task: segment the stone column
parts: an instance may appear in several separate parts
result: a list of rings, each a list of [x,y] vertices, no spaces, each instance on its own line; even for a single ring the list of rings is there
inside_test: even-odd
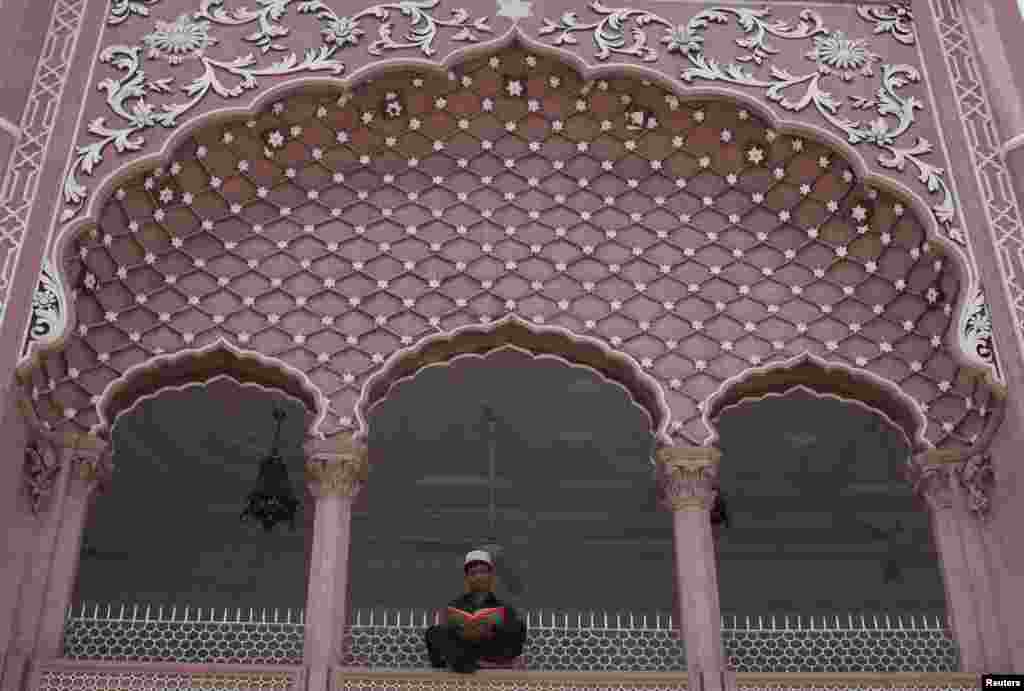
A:
[[[935,544],[940,557],[947,602],[947,610],[960,652],[961,671],[975,673],[989,673],[999,670],[1011,671],[1004,633],[1001,629],[997,601],[997,585],[990,569],[989,545],[985,542],[982,523],[985,519],[988,504],[985,486],[980,479],[979,466],[984,461],[974,458],[964,459],[961,451],[931,450],[915,457],[909,468],[909,474],[915,490],[925,501],[929,508]]]
[[[304,447],[308,457],[306,465],[307,485],[315,500],[314,529],[305,616],[304,664],[307,670],[307,691],[327,691],[330,687],[331,668],[342,663],[348,618],[348,567],[352,505],[367,477],[368,459],[365,447],[346,435],[332,440],[310,440]]]
[[[64,505],[47,584],[35,655],[37,659],[49,659],[61,656],[65,620],[77,576],[82,543],[82,536],[92,502],[100,490],[108,483],[113,470],[108,443],[99,437],[88,435],[75,435],[64,438],[61,453],[68,467],[68,481],[64,497]]]
[[[714,543],[710,520],[710,512],[718,492],[717,482],[720,451],[711,447],[690,447],[675,446],[662,448],[657,452],[662,498],[665,507],[673,512],[674,544],[677,572],[678,612],[684,637],[689,678],[688,685],[694,691],[723,691],[728,688],[721,634],[721,622]]]
[[[36,434],[24,442],[24,464],[10,464],[17,472],[11,476],[12,481],[6,487],[10,499],[8,519],[4,526],[10,572],[4,584],[11,589],[3,595],[12,599],[0,621],[5,628],[4,655],[0,676],[0,688],[4,691],[21,691],[23,679],[34,653],[49,573],[60,529],[63,505],[70,473],[68,464],[62,462],[58,447]]]

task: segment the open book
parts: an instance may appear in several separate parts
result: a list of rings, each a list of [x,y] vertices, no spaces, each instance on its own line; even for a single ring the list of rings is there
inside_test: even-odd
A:
[[[449,621],[454,623],[463,625],[471,621],[488,623],[499,627],[505,619],[505,607],[486,608],[478,610],[474,613],[467,612],[453,607],[448,607],[447,612]]]

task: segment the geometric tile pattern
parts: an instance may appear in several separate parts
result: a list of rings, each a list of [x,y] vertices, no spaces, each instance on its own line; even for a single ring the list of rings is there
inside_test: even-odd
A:
[[[954,672],[959,666],[957,648],[947,625],[936,617],[909,616],[901,617],[839,617],[800,619],[722,618],[723,644],[730,668],[740,672],[784,673],[789,672]],[[302,665],[304,627],[302,611],[258,615],[227,611],[171,612],[143,610],[101,611],[98,607],[69,614],[64,634],[64,659],[84,661]],[[527,640],[521,662],[526,670],[594,672],[600,671],[667,672],[686,670],[684,646],[668,617],[527,611]],[[351,615],[342,665],[375,669],[425,669],[430,667],[422,634],[429,625],[439,621],[436,611],[384,611],[382,617],[358,610]]]
[[[722,100],[683,101],[658,86],[632,78],[584,82],[569,65],[511,47],[455,66],[447,76],[397,68],[347,93],[303,90],[252,116],[199,130],[162,165],[124,182],[104,205],[97,228],[75,240],[64,262],[78,321],[60,352],[49,352],[27,383],[40,418],[52,429],[99,430],[96,404],[108,384],[156,355],[193,349],[222,339],[303,372],[327,400],[326,435],[351,427],[362,386],[392,353],[455,327],[493,322],[508,314],[594,338],[629,357],[663,388],[671,419],[670,433],[696,445],[712,436],[704,415],[709,398],[745,372],[806,354],[895,387],[927,422],[922,435],[931,445],[967,446],[979,437],[996,403],[975,369],[962,365],[946,340],[964,280],[905,204],[885,190],[867,188],[836,152],[813,140],[778,133],[754,114]]]

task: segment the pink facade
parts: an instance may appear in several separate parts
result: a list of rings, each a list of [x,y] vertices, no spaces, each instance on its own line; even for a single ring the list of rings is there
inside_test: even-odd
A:
[[[718,490],[717,417],[731,405],[800,388],[860,403],[903,431],[912,452],[906,472],[931,516],[964,678],[941,682],[957,689],[984,672],[1024,672],[1024,574],[1017,464],[1024,446],[1024,284],[1024,224],[1016,196],[1024,191],[1024,74],[1014,70],[1024,19],[1013,0],[738,5],[686,2],[615,8],[556,0],[474,2],[466,9],[432,0],[365,6],[274,0],[246,9],[228,0],[50,0],[3,5],[6,70],[0,109],[0,161],[5,162],[0,280],[3,433],[8,462],[0,478],[0,519],[7,528],[0,568],[0,683],[5,691],[61,686],[61,638],[89,507],[110,481],[111,429],[118,416],[160,391],[224,375],[296,397],[309,409],[307,477],[313,501],[304,663],[265,682],[292,688],[370,688],[373,676],[339,669],[344,654],[351,511],[374,458],[365,451],[369,410],[420,370],[508,348],[589,368],[623,388],[651,419],[664,507],[673,512],[678,616],[688,655],[687,688],[767,687],[729,671],[722,652],[714,535],[708,515]],[[242,671],[181,666],[176,673],[203,676]]]

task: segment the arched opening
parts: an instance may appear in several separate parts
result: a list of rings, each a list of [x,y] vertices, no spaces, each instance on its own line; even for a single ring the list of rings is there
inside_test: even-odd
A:
[[[352,600],[355,607],[378,603],[408,607],[438,607],[462,593],[462,559],[467,551],[494,538],[503,549],[498,595],[522,607],[567,613],[588,611],[661,613],[664,621],[673,606],[672,534],[669,514],[657,506],[650,460],[654,441],[646,414],[626,394],[592,369],[549,356],[538,356],[506,346],[481,355],[462,355],[441,366],[424,367],[402,381],[370,412],[368,441],[372,463],[371,479],[365,489],[367,510],[352,531]],[[482,406],[486,402],[494,413],[494,513],[490,514],[489,433]],[[643,589],[608,588],[615,582],[651,584]]]
[[[915,497],[903,471],[911,453],[902,430],[863,405],[800,387],[781,394],[746,400],[722,413],[717,423],[723,455],[720,480],[729,507],[729,524],[718,531],[720,600],[724,615],[772,613],[825,616],[873,613],[945,614],[945,598],[938,554],[933,543],[927,510]],[[757,590],[749,588],[752,569],[761,575]]]
[[[221,343],[181,357],[165,358],[131,372],[109,389],[107,399],[98,407],[102,420],[108,420],[115,473],[108,491],[97,498],[87,516],[64,641],[64,653],[69,658],[168,660],[240,659],[299,664],[303,649],[301,622],[307,588],[314,507],[305,482],[303,443],[317,411],[310,390],[285,370],[267,366]],[[286,478],[273,481],[275,490],[284,487],[300,503],[293,524],[284,521],[269,529],[256,517],[241,519],[251,492],[268,487],[261,482],[262,466],[271,454],[280,458]],[[244,651],[222,638],[210,638],[214,623],[258,630],[273,621],[281,638],[260,637]],[[153,639],[141,645],[121,639],[135,621],[149,622]],[[185,634],[180,629],[187,620],[194,623]]]
[[[552,357],[590,370],[596,375],[622,389],[647,420],[649,432],[658,439],[667,440],[664,431],[670,415],[661,387],[654,379],[642,372],[628,356],[609,348],[598,339],[578,336],[563,328],[547,328],[530,324],[513,314],[491,324],[469,326],[444,334],[425,339],[414,350],[397,352],[384,367],[367,381],[356,407],[357,420],[362,428],[375,407],[387,397],[391,390],[427,367],[448,364],[453,358],[487,354],[501,348],[511,348],[526,354]]]

